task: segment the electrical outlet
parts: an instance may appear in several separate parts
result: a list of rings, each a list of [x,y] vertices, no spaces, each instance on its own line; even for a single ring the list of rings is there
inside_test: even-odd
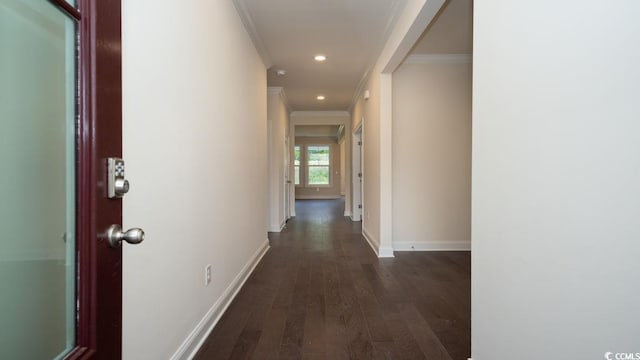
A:
[[[211,282],[211,266],[209,263],[205,268],[205,286],[208,286]]]

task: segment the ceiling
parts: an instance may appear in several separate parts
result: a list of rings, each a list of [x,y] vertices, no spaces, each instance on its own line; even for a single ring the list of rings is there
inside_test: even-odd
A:
[[[268,86],[283,86],[292,111],[321,110],[349,110],[356,92],[367,71],[372,67],[388,37],[395,16],[404,6],[405,0],[234,0],[237,7],[250,34],[269,70],[267,76]],[[313,57],[318,54],[327,55],[327,60],[321,63],[314,61]],[[286,70],[286,75],[277,77],[276,70]],[[327,98],[322,101],[316,99],[316,95],[323,95]]]
[[[430,25],[421,36],[412,50],[410,54],[472,54],[473,46],[473,0],[448,0],[443,6]]]
[[[268,69],[267,76],[268,86],[284,87],[291,111],[340,111],[349,110],[360,85],[378,57],[394,25],[395,19],[408,0],[233,0],[251,37]],[[472,54],[472,16],[473,0],[447,0],[434,20],[415,45],[411,54]],[[313,57],[318,54],[324,54],[328,59],[323,62],[314,61]],[[281,77],[277,75],[277,70],[283,70],[287,73]],[[316,100],[317,95],[325,95],[325,100]]]

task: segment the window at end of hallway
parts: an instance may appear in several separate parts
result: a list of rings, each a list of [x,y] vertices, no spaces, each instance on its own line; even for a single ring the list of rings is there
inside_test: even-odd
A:
[[[330,145],[311,145],[307,147],[307,181],[308,185],[319,185],[330,186]]]
[[[295,184],[296,186],[300,185],[300,173],[301,153],[301,149],[299,145],[295,145],[297,146],[294,146],[294,172]]]

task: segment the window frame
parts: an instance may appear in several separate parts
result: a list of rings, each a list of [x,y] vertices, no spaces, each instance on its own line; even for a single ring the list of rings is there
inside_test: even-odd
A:
[[[333,150],[331,144],[322,144],[310,143],[308,144],[304,144],[304,174],[305,172],[304,181],[304,186],[312,188],[316,187],[325,188],[329,188],[333,186],[333,178],[332,173],[333,163],[332,159],[333,155]],[[328,147],[328,165],[310,165],[308,159],[309,159],[308,152],[310,147]],[[310,176],[308,176],[310,167],[328,167],[328,184],[310,184],[309,181]]]
[[[304,187],[305,181],[304,182],[305,177],[304,176],[303,169],[305,162],[305,158],[304,154],[305,144],[294,144],[293,151],[293,173],[294,171],[293,178],[293,182],[295,187]],[[295,155],[296,148],[300,148],[300,164],[298,165],[294,164],[296,160]],[[297,184],[295,179],[296,171],[296,167],[298,167],[298,178],[299,182]]]

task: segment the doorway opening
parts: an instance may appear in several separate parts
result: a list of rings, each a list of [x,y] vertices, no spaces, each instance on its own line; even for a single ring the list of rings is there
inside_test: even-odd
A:
[[[293,134],[290,145],[291,158],[290,163],[290,179],[292,179],[291,196],[292,214],[295,214],[294,206],[300,200],[330,200],[343,199],[342,216],[350,216],[352,211],[351,180],[351,145],[350,126],[351,120],[349,112],[339,112],[292,112],[291,117],[291,124],[290,133]]]

